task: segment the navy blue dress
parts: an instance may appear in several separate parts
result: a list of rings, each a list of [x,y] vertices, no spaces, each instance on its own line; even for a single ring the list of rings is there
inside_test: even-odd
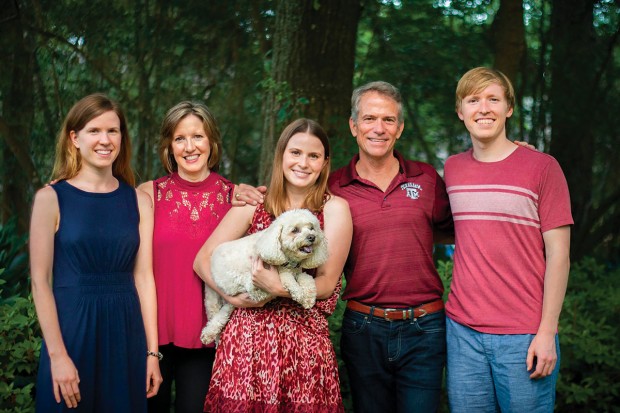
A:
[[[45,342],[42,346],[36,391],[36,408],[38,412],[146,412],[146,340],[139,300],[133,277],[133,269],[139,245],[139,213],[135,189],[122,182],[115,191],[108,193],[91,193],[82,191],[63,180],[52,186],[57,194],[60,212],[60,224],[54,240],[53,289],[62,336],[69,355],[79,372],[81,400],[77,409],[68,409],[64,401],[56,403],[53,393],[49,358]]]

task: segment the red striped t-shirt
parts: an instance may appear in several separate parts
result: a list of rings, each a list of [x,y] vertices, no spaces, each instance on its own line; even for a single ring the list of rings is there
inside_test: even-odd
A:
[[[556,160],[547,154],[520,147],[505,159],[497,162],[480,162],[474,159],[472,150],[448,158],[445,164],[445,178],[454,220],[456,245],[453,276],[446,312],[450,318],[483,333],[500,334],[536,334],[541,318],[545,271],[546,267],[543,232],[572,223],[568,187],[562,171]]]

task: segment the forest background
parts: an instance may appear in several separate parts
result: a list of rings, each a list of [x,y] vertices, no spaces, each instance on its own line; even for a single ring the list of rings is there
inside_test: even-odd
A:
[[[358,149],[348,129],[352,88],[370,80],[386,80],[399,87],[404,98],[405,130],[396,148],[408,158],[430,162],[440,171],[447,156],[467,149],[470,141],[454,111],[454,91],[458,78],[471,67],[483,65],[499,68],[515,82],[518,104],[508,126],[510,138],[527,141],[558,159],[569,183],[575,225],[572,230],[571,274],[560,325],[562,356],[556,411],[567,412],[620,412],[620,199],[620,77],[620,0],[196,0],[178,1],[154,0],[0,0],[0,412],[31,411],[40,335],[29,292],[27,233],[32,193],[50,179],[57,131],[70,106],[85,94],[103,92],[118,100],[127,112],[134,150],[133,164],[141,182],[164,174],[156,152],[159,125],[167,109],[182,99],[204,101],[215,113],[223,133],[224,155],[220,172],[234,182],[266,183],[275,141],[284,125],[300,115],[316,119],[327,128],[333,147],[333,167],[343,166]],[[437,266],[449,290],[451,259],[437,248]],[[337,350],[342,304],[329,322]],[[347,375],[342,371],[342,393],[350,411]]]

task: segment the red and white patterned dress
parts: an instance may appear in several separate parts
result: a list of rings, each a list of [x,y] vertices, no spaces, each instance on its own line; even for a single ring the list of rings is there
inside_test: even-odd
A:
[[[324,413],[343,412],[336,355],[330,339],[327,318],[335,309],[341,286],[339,282],[332,296],[326,300],[319,300],[312,309],[306,310],[291,299],[279,298],[273,300],[261,308],[236,308],[222,334],[216,355],[210,387],[205,402],[205,412],[221,413],[250,412]],[[247,234],[254,233],[268,227],[274,219],[259,203]],[[316,215],[323,226],[323,211]]]

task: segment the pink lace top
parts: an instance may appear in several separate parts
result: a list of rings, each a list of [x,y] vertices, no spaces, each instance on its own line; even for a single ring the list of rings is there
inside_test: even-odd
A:
[[[198,251],[230,208],[230,201],[234,185],[216,173],[212,172],[203,182],[191,182],[184,180],[176,173],[154,180],[154,206],[153,267],[157,291],[159,345],[172,344],[185,348],[201,348],[200,333],[206,322],[203,300],[204,283],[193,270],[193,262]]]

